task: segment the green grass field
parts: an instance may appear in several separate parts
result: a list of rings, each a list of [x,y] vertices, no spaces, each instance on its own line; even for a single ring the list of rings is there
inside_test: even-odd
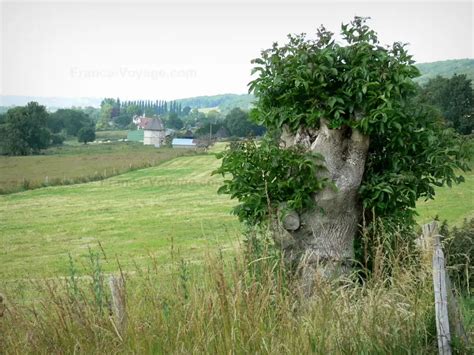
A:
[[[43,155],[14,157],[0,156],[0,194],[14,192],[46,185],[57,185],[92,180],[97,180],[105,176],[113,176],[135,168],[157,165],[164,161],[186,154],[193,154],[193,152],[184,150],[174,150],[170,148],[162,148],[158,149],[138,143],[131,143],[83,144],[68,144],[46,150]]]
[[[436,188],[436,195],[434,200],[423,201],[419,201],[417,205],[417,210],[419,214],[417,221],[421,224],[427,223],[435,219],[436,215],[442,221],[447,220],[450,225],[461,225],[465,218],[469,219],[474,218],[474,170],[463,174],[465,178],[465,182],[451,187]]]
[[[88,246],[96,247],[99,240],[109,258],[118,257],[126,268],[129,263],[138,262],[149,254],[153,254],[162,262],[168,261],[171,245],[190,257],[217,243],[225,244],[239,236],[239,226],[236,220],[229,212],[233,204],[226,196],[217,195],[216,191],[220,183],[220,178],[209,173],[220,164],[212,154],[174,159],[159,166],[126,173],[106,180],[79,185],[51,187],[0,196],[0,231],[1,239],[0,264],[9,266],[0,270],[0,279],[48,276],[64,274],[67,270],[68,253],[85,263],[88,253]]]
[[[88,246],[95,247],[100,240],[108,257],[117,257],[126,265],[138,262],[149,254],[156,254],[161,262],[167,262],[172,244],[191,257],[202,253],[211,244],[229,242],[229,238],[238,239],[240,227],[235,218],[229,214],[231,207],[236,203],[215,193],[222,178],[209,175],[219,164],[213,155],[193,155],[170,160],[155,167],[132,171],[105,180],[76,185],[49,187],[36,190],[0,196],[0,230],[1,240],[0,263],[9,267],[0,270],[0,278],[36,277],[66,274],[68,253],[85,261],[88,254]],[[153,159],[154,164],[172,158],[174,154],[183,154],[183,150],[157,149],[136,144],[109,144],[111,145],[67,146],[48,151],[50,155],[27,157],[0,157],[3,185],[8,176],[17,182],[22,175],[31,178],[47,173],[50,177],[65,174],[72,176],[89,173],[94,169],[118,169],[117,166],[127,169],[127,163]],[[421,201],[418,205],[419,223],[426,223],[438,215],[440,219],[447,219],[451,225],[460,224],[464,218],[474,217],[473,195],[474,187],[474,175],[471,171],[466,177],[466,182],[452,188],[440,188],[434,201]],[[210,148],[212,153],[225,148],[223,143]]]

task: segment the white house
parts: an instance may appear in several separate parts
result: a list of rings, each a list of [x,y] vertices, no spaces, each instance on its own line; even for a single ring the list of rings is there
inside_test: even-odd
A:
[[[158,118],[150,118],[143,116],[137,116],[133,118],[133,120],[139,130],[143,130],[143,141],[144,145],[153,145],[156,147],[160,147],[164,143],[166,136],[165,129],[162,121]]]

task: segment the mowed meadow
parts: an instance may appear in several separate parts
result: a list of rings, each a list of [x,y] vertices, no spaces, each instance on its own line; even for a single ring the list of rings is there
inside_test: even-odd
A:
[[[234,203],[228,197],[216,194],[222,177],[209,174],[220,164],[213,154],[175,158],[156,167],[133,171],[101,181],[75,185],[50,187],[0,196],[1,263],[9,267],[0,269],[0,279],[32,278],[67,274],[68,254],[80,262],[86,262],[89,254],[88,247],[95,248],[100,244],[108,258],[119,259],[125,268],[132,263],[138,263],[152,255],[163,263],[169,262],[171,246],[190,259],[212,245],[223,245],[237,241],[240,227],[230,210]]]
[[[106,170],[120,161],[126,170],[127,163],[137,157],[138,162],[148,161],[158,166],[133,170],[102,180],[64,186],[52,186],[0,196],[0,208],[1,262],[9,268],[0,268],[0,280],[22,278],[63,275],[67,273],[69,256],[85,263],[89,254],[88,248],[100,247],[109,258],[118,259],[126,267],[154,255],[163,263],[169,261],[171,247],[191,258],[203,254],[208,247],[214,245],[225,245],[240,240],[242,228],[230,211],[236,202],[216,192],[223,178],[210,173],[220,165],[214,154],[224,148],[224,143],[218,144],[207,153],[198,154],[194,151],[165,148],[158,149],[123,143],[83,147],[67,147],[53,155],[22,157],[1,157],[0,166],[2,173],[0,188],[10,185],[6,176],[25,175],[38,176],[43,174],[81,176],[81,171]],[[474,174],[468,171],[465,183],[451,187],[437,188],[436,200],[418,201],[419,223],[426,223],[437,217],[441,220],[446,219],[450,225],[460,225],[464,219],[474,217]],[[117,266],[105,265],[111,271]]]
[[[4,194],[37,188],[54,185],[66,185],[99,180],[136,169],[154,166],[175,157],[187,154],[194,154],[194,152],[183,150],[174,150],[170,148],[155,149],[154,147],[132,142],[115,142],[99,144],[90,144],[86,145],[75,142],[69,142],[63,146],[48,148],[43,155],[9,157],[0,155],[0,194]],[[106,136],[105,132],[99,132]]]
[[[7,314],[0,319],[0,346],[7,353],[231,353],[293,354],[298,353],[433,353],[435,346],[430,265],[419,264],[411,259],[409,251],[403,249],[377,261],[382,265],[389,265],[394,271],[388,284],[384,274],[374,276],[365,284],[348,280],[334,284],[320,280],[318,295],[311,304],[301,308],[301,296],[289,291],[295,281],[284,272],[284,266],[270,254],[249,262],[243,255],[241,245],[243,228],[230,212],[236,202],[217,192],[223,177],[211,174],[220,164],[214,153],[222,150],[225,144],[219,144],[208,152],[176,151],[171,156],[169,149],[153,149],[153,153],[164,159],[156,166],[130,171],[98,181],[61,186],[50,186],[0,196],[0,291],[7,297]],[[430,220],[434,214],[455,224],[472,214],[473,175],[469,175],[463,185],[437,190],[437,200],[419,203],[420,222]],[[108,280],[112,274],[125,281],[127,321],[123,323],[110,315],[112,303]],[[450,201],[452,194],[462,198],[464,204]],[[113,150],[130,149],[117,143]],[[51,162],[65,155],[51,155]],[[453,213],[450,203],[456,204],[459,208]],[[109,149],[106,144],[91,149]],[[79,163],[80,154],[70,154]]]

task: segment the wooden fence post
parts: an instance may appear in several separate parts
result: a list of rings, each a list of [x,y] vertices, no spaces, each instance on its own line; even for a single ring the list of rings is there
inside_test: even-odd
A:
[[[444,254],[440,244],[440,236],[437,234],[433,236],[435,238],[434,242],[433,265],[433,280],[434,286],[435,306],[436,320],[437,334],[439,354],[444,355],[451,355],[451,345],[450,347],[451,338],[448,314],[448,300],[446,284],[446,274],[444,266],[445,264]]]
[[[448,301],[446,280],[445,261],[444,254],[441,247],[440,235],[439,235],[437,221],[422,225],[422,235],[418,240],[418,244],[424,251],[428,252],[427,257],[432,250],[432,272],[434,291],[437,337],[439,354],[444,355],[451,355],[451,337],[449,324],[448,305]]]
[[[116,325],[119,337],[121,338],[126,328],[127,323],[126,302],[126,293],[124,281],[122,276],[116,277],[112,275],[109,280],[109,286],[111,290],[112,300],[111,308],[115,319],[114,325]]]
[[[463,325],[462,318],[457,302],[456,297],[452,289],[449,275],[446,271],[445,259],[441,243],[441,237],[438,232],[438,226],[436,220],[422,226],[423,234],[416,241],[419,247],[428,252],[433,250],[432,260],[436,318],[437,334],[439,354],[451,354],[451,332],[454,332],[455,336],[463,342],[465,347],[469,347],[469,340]],[[429,253],[424,253],[427,257]]]

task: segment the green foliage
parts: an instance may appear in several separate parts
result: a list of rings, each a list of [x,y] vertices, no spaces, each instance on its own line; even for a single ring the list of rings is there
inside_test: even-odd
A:
[[[208,138],[212,132],[213,137],[214,136],[216,132],[222,128],[226,127],[225,126],[223,122],[220,122],[212,123],[209,122],[200,126],[194,133],[196,137]]]
[[[209,111],[205,117],[196,116],[196,121],[201,126],[195,131],[195,135],[199,137],[209,136],[212,131],[213,138],[220,130],[220,135],[245,138],[251,136],[261,136],[265,132],[265,128],[254,123],[250,120],[248,112],[236,107],[235,107],[224,118],[218,111],[214,110]]]
[[[183,128],[183,121],[179,118],[177,113],[173,112],[171,113],[170,113],[166,122],[166,126],[169,128],[175,129],[178,130],[182,128]]]
[[[318,31],[317,40],[308,39],[305,34],[288,36],[290,42],[280,48],[276,42],[271,49],[262,51],[261,58],[255,59],[253,73],[259,73],[258,77],[249,84],[250,91],[254,92],[258,100],[256,104],[258,122],[272,128],[280,128],[286,125],[294,132],[301,126],[318,127],[320,118],[329,119],[331,128],[336,128],[346,125],[358,129],[367,134],[376,131],[383,131],[391,120],[390,114],[399,108],[399,103],[415,92],[415,86],[411,79],[419,75],[418,71],[401,43],[395,43],[392,47],[386,48],[379,45],[375,32],[368,27],[363,18],[357,18],[348,25],[342,25],[341,34],[347,45],[339,45],[333,38],[333,34],[322,27]],[[393,122],[397,127],[400,122]]]
[[[445,220],[443,223],[440,230],[440,234],[444,237],[442,242],[445,253],[447,269],[451,279],[457,288],[457,289],[466,294],[470,294],[472,292],[474,285],[474,268],[473,264],[474,256],[474,218],[469,220],[465,220],[461,227],[454,227],[450,230]]]
[[[253,60],[258,77],[248,85],[258,99],[253,117],[259,123],[271,129],[278,130],[285,127],[295,133],[300,127],[318,129],[320,120],[324,118],[332,129],[347,127],[358,130],[370,137],[370,146],[360,193],[366,211],[374,212],[378,216],[398,224],[412,225],[416,200],[421,197],[432,198],[434,194],[433,185],[459,183],[463,178],[455,174],[457,169],[467,170],[468,151],[457,139],[454,133],[443,129],[430,108],[414,103],[418,87],[412,80],[420,74],[401,42],[388,47],[381,47],[374,31],[365,24],[366,19],[357,17],[349,24],[342,24],[341,35],[346,43],[340,44],[335,41],[332,33],[321,27],[318,31],[316,40],[308,39],[305,34],[288,36],[289,43],[280,47],[276,42],[270,49],[262,51],[261,58]]]
[[[228,130],[231,136],[237,137],[260,136],[265,132],[265,128],[254,123],[249,119],[249,113],[239,108],[234,108],[226,115],[225,122],[225,126]]]
[[[195,127],[199,124],[198,123],[202,126],[206,121],[206,116],[202,111],[201,113],[198,109],[194,108],[195,109],[192,109],[188,115],[183,118],[184,124],[185,122],[186,127]]]
[[[189,106],[185,106],[183,109],[183,115],[186,116],[190,113],[191,109],[191,107]]]
[[[93,125],[93,122],[89,116],[83,112],[75,109],[60,109],[48,116],[47,122],[48,128],[54,133],[59,133],[64,130],[67,135],[72,136],[77,136],[80,129],[84,127]]]
[[[463,75],[456,75],[448,79],[440,76],[430,79],[426,85],[421,88],[420,93],[420,101],[437,107],[449,126],[454,128],[458,132],[462,134],[471,134],[474,129],[474,91],[472,87],[472,80]]]
[[[114,120],[114,122],[115,126],[121,129],[125,129],[131,126],[133,117],[131,114],[127,113],[122,113],[121,115],[117,116]]]
[[[94,251],[88,246],[89,256],[90,269],[91,277],[90,284],[94,298],[94,303],[98,310],[101,315],[108,302],[107,301],[104,280],[104,274],[102,269],[101,260],[100,256],[98,251]]]
[[[7,148],[8,150],[7,143],[7,128],[5,124],[0,124],[0,155],[4,155],[8,154]]]
[[[232,179],[224,180],[223,186],[219,188],[218,192],[228,194],[233,198],[237,198],[241,202],[232,211],[238,218],[249,225],[259,224],[265,221],[270,215],[275,214],[282,203],[286,203],[288,209],[299,211],[313,207],[312,194],[322,189],[328,183],[326,179],[317,179],[316,175],[318,171],[324,169],[321,163],[323,158],[318,154],[305,153],[301,147],[296,147],[289,149],[283,149],[273,142],[267,139],[258,144],[252,140],[231,143],[230,147],[225,151],[217,155],[222,159],[222,166],[215,170],[213,174],[231,175]]]
[[[99,109],[95,107],[88,106],[86,107],[81,107],[75,108],[80,111],[81,111],[89,117],[95,124],[97,123],[100,117],[100,109]]]
[[[80,129],[78,133],[78,141],[83,143],[86,144],[87,142],[91,142],[95,140],[95,129],[92,127],[84,127]]]
[[[133,117],[135,115],[140,115],[142,112],[140,107],[136,104],[130,104],[130,105],[126,107],[126,113],[132,116]]]
[[[65,136],[63,134],[57,133],[59,134],[52,134],[51,137],[51,145],[62,145],[65,140]]]
[[[13,155],[24,155],[35,154],[49,146],[50,142],[51,134],[47,127],[47,122],[48,114],[45,107],[35,102],[31,102],[26,106],[22,107],[18,107],[8,110],[2,130],[3,139],[3,150],[6,154]]]
[[[107,129],[112,118],[112,114],[114,107],[114,100],[112,99],[104,99],[101,104],[100,115],[99,121],[97,123],[97,128],[100,129]]]
[[[414,225],[416,201],[420,198],[433,199],[435,195],[435,186],[451,185],[465,180],[459,173],[458,169],[469,170],[468,162],[470,154],[467,144],[460,140],[453,131],[444,129],[442,123],[434,120],[433,108],[417,105],[411,100],[399,106],[398,110],[390,113],[390,120],[385,130],[371,133],[371,142],[363,180],[359,192],[367,213],[373,213],[387,221],[391,220],[396,224]],[[396,126],[397,121],[404,127]]]

